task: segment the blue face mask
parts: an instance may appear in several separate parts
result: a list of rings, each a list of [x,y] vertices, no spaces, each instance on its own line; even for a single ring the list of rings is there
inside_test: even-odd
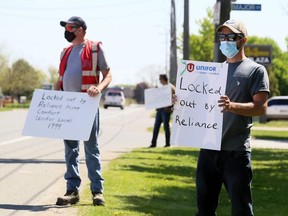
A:
[[[224,55],[228,58],[232,58],[240,51],[237,48],[236,41],[221,41],[220,49],[223,54]]]

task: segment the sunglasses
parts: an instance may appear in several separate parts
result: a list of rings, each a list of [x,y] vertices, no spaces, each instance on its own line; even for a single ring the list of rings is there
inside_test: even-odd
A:
[[[69,26],[65,26],[65,30],[70,31],[71,31],[75,28],[79,28],[79,26],[73,26],[67,25]]]
[[[237,37],[241,38],[240,39],[244,37],[244,35],[235,33],[231,33],[227,34],[218,34],[218,37],[220,41],[225,41],[227,39],[229,41],[236,41]]]

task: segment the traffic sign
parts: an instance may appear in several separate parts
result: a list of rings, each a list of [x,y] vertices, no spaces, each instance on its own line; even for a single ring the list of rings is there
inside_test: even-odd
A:
[[[235,10],[248,11],[261,11],[261,4],[233,4],[235,3],[231,4],[231,10]]]

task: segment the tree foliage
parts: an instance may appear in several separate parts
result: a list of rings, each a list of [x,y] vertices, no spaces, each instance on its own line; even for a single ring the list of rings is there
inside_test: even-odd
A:
[[[213,61],[214,38],[214,33],[213,35],[214,30],[213,19],[213,13],[211,9],[207,9],[207,17],[203,18],[202,20],[198,20],[196,23],[201,27],[199,30],[198,34],[191,34],[189,40],[189,51],[190,49],[189,59],[197,61]],[[180,44],[183,44],[183,34],[181,38],[179,38]],[[182,47],[178,47],[178,49],[182,52],[183,52],[183,48]]]
[[[148,83],[147,84],[151,87],[157,87],[159,83],[159,75],[161,74],[165,74],[166,72],[165,68],[161,67],[163,66],[155,65],[150,65],[148,66],[143,68],[138,72],[138,76],[141,78],[142,82]]]
[[[3,55],[0,54],[0,75],[3,71],[4,73],[8,68],[8,62],[7,58]]]
[[[54,67],[50,66],[52,67],[49,67],[48,71],[50,76],[50,80],[49,78],[48,82],[54,85],[54,88],[58,79],[58,69]]]
[[[30,96],[31,96],[35,88],[40,88],[41,86],[41,80],[43,80],[43,76],[40,71],[35,70],[28,62],[23,59],[20,59],[13,63],[12,67],[5,71],[1,73],[1,81],[0,86],[1,84],[2,89],[5,94],[10,95],[19,99],[21,95]]]
[[[0,86],[1,88],[1,83],[5,81],[3,79],[3,75],[7,73],[9,69],[8,65],[8,61],[6,57],[5,56],[0,54]]]
[[[9,72],[8,61],[6,57],[7,56],[5,56],[1,54],[0,55],[0,96],[3,96],[3,93],[5,93],[3,90],[3,83],[7,82],[5,80],[6,73],[7,74]]]
[[[248,44],[263,45],[271,45],[272,47],[272,66],[267,68],[268,73],[269,75],[270,85],[271,95],[288,95],[288,54],[287,52],[283,52],[276,42],[272,39],[271,38],[263,37],[252,36],[248,38]]]

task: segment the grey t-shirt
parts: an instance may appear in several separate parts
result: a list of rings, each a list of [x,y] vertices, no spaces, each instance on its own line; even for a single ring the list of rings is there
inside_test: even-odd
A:
[[[229,63],[228,70],[227,82],[226,87],[226,94],[230,99],[230,101],[235,102],[243,103],[252,102],[254,95],[260,92],[269,92],[269,80],[267,72],[264,66],[256,63],[248,58],[236,63]],[[222,137],[221,150],[230,151],[251,151],[250,144],[250,129],[252,126],[252,117],[249,117],[229,112],[223,112],[223,126]]]
[[[63,90],[66,91],[80,92],[81,91],[82,79],[82,69],[81,56],[85,43],[81,43],[83,44],[73,46],[68,58],[67,63],[66,69],[64,73],[63,80]],[[97,58],[97,64],[99,68],[101,71],[109,69],[109,67],[107,63],[104,51],[102,46],[100,42]]]

